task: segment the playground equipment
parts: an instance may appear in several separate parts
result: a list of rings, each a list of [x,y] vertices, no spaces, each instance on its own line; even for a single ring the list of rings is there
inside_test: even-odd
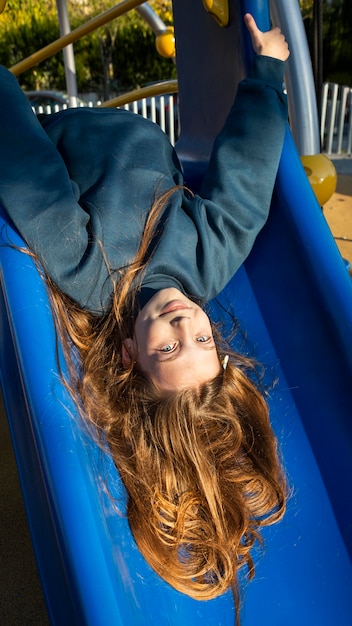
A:
[[[286,83],[290,105],[289,109],[290,127],[305,170],[320,206],[324,205],[336,191],[337,177],[334,166],[326,155],[321,154],[319,123],[316,96],[317,91],[313,76],[308,47],[303,24],[301,17],[299,3],[295,0],[284,3],[274,0],[270,4],[274,22],[281,27],[287,38],[290,48],[294,52],[288,64],[286,76]]]
[[[270,217],[246,263],[212,305],[213,318],[223,317],[230,304],[246,334],[246,349],[265,364],[268,380],[279,379],[270,396],[272,421],[278,436],[292,490],[287,513],[282,523],[265,532],[265,551],[256,554],[257,576],[246,588],[242,617],[243,625],[279,626],[348,624],[351,620],[350,600],[352,589],[352,502],[350,497],[352,437],[351,411],[352,403],[352,286],[343,262],[305,174],[288,128]],[[8,244],[23,245],[21,240],[2,216],[0,258],[1,269],[0,364],[1,380],[36,556],[51,623],[94,626],[144,625],[233,626],[234,610],[231,593],[209,602],[194,601],[170,588],[149,568],[137,549],[124,514],[125,495],[111,458],[100,453],[81,427],[75,409],[58,379],[53,328],[44,287],[30,259]],[[194,2],[190,13],[188,0],[174,0],[174,11],[182,134],[177,146],[188,183],[196,189],[206,165],[214,138],[222,124],[237,85],[252,56],[242,19],[244,12],[251,12],[262,29],[269,28],[269,3],[261,0],[230,0],[229,5],[229,25],[221,28],[200,2]],[[105,481],[115,499],[111,499],[104,490]],[[138,3],[125,1],[118,5],[130,6]]]

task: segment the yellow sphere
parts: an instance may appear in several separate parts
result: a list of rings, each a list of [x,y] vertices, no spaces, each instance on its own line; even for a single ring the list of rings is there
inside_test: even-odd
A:
[[[331,160],[325,154],[315,154],[317,155],[302,156],[301,159],[303,166],[320,206],[323,206],[331,197],[336,190],[337,178],[336,170]]]
[[[175,43],[174,28],[171,26],[165,29],[161,34],[157,35],[156,40],[156,48],[158,53],[162,56],[166,58],[171,58],[175,56]]]
[[[0,0],[0,15],[3,12],[6,6],[6,0]]]

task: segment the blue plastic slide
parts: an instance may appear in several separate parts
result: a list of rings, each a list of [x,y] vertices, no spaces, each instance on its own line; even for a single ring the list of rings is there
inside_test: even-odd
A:
[[[292,491],[285,520],[265,531],[265,544],[256,554],[257,576],[244,588],[243,626],[349,626],[352,622],[352,529],[352,284],[319,206],[316,202],[288,130],[270,217],[249,258],[212,307],[213,317],[225,318],[230,307],[240,322],[242,348],[265,363],[267,381],[278,380],[270,395],[272,421],[277,433]],[[30,258],[13,247],[24,244],[3,216],[1,220],[0,361],[1,381],[37,563],[51,622],[55,626],[146,626],[233,626],[234,610],[231,592],[213,601],[198,602],[173,590],[152,571],[136,548],[125,514],[125,495],[112,460],[99,451],[82,429],[74,408],[60,382],[56,366],[54,330],[44,287]],[[266,2],[231,3],[231,27],[222,30],[198,3],[192,3],[192,15],[187,14],[187,0],[175,0],[175,18],[180,79],[180,102],[183,134],[178,147],[188,178],[196,184],[207,158],[212,137],[233,94],[214,90],[222,79],[238,79],[246,63],[248,43],[241,24],[243,11],[251,10],[263,29],[268,23]],[[199,113],[192,127],[188,122],[192,113],[193,93],[198,93]],[[187,78],[186,58],[196,80],[193,87]],[[204,85],[208,85],[208,101],[202,99]],[[105,483],[115,498],[106,494]],[[198,71],[197,63],[207,71]]]

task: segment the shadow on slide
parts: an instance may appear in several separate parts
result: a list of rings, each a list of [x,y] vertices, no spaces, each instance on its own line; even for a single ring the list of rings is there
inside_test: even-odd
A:
[[[278,379],[270,395],[272,421],[277,433],[292,491],[285,520],[265,532],[265,546],[256,554],[257,576],[245,590],[243,625],[280,626],[327,626],[351,623],[352,568],[351,564],[352,484],[352,284],[321,211],[316,202],[288,130],[277,182],[271,215],[248,260],[211,307],[214,318],[227,316],[223,311],[231,307],[245,333],[245,350],[265,363],[268,382]],[[3,216],[1,220],[0,361],[1,381],[35,552],[52,625],[141,626],[147,624],[201,626],[232,626],[235,614],[230,592],[211,602],[194,601],[170,588],[149,568],[137,549],[125,518],[125,493],[110,458],[98,450],[81,428],[74,408],[59,380],[55,357],[55,339],[45,289],[30,259],[7,244],[23,245]],[[187,143],[180,143],[180,154],[187,152]],[[114,499],[104,491],[105,480]],[[190,169],[196,171],[196,156]],[[183,0],[174,5],[182,8]]]

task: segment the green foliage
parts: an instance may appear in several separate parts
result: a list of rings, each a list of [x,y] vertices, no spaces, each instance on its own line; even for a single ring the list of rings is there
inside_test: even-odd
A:
[[[172,4],[171,0],[149,0],[149,4],[154,11],[159,15],[165,24],[169,25],[173,24]]]
[[[154,34],[135,10],[127,14],[102,27],[74,44],[75,59],[78,89],[80,93],[95,91],[102,100],[124,91],[157,80],[173,78],[177,75],[173,61],[161,58],[156,51]],[[59,28],[55,0],[9,0],[6,10],[0,17],[0,64],[10,67],[59,37]],[[36,67],[22,74],[19,79],[24,89],[65,89],[65,77],[62,52],[42,62]],[[105,11],[117,3],[112,0],[93,0],[77,2],[68,0],[68,8],[72,30],[89,19]],[[172,22],[171,0],[153,0],[150,4],[167,25]]]
[[[352,86],[352,4],[351,0],[323,0],[322,4],[323,16],[323,78],[324,82],[334,82]],[[300,0],[300,7],[306,30],[309,46],[312,54],[314,43],[314,31],[313,12],[314,0]]]
[[[324,63],[326,70],[327,79],[334,82],[344,83],[352,86],[352,7],[351,0],[342,0],[331,3],[326,16],[325,32],[324,37],[325,41],[324,52]]]
[[[89,46],[91,74],[89,84],[90,90],[96,91],[105,99],[113,95],[154,81],[176,77],[176,69],[174,63],[170,60],[161,58],[158,54],[155,47],[155,37],[150,28],[134,10],[124,17],[88,36],[86,43],[82,39],[81,46]],[[78,47],[75,55],[79,56]]]
[[[55,3],[50,0],[40,3],[34,4],[29,0],[11,0],[0,18],[0,64],[10,67],[24,57],[34,53],[39,48],[43,47],[59,36],[59,30],[56,15]],[[26,87],[41,88],[43,83],[50,85],[50,77],[58,72],[58,60],[54,58],[43,62],[40,69],[33,70],[31,79],[27,73],[23,77],[23,83]]]
[[[171,60],[161,58],[156,51],[154,36],[137,11],[131,11],[74,44],[78,88],[81,93],[95,91],[102,100],[129,89],[162,79],[176,78],[176,68]],[[0,63],[9,67],[60,37],[55,0],[8,0],[7,6],[0,18]],[[352,0],[323,0],[323,79],[352,85]],[[25,89],[65,89],[65,78],[63,56],[61,52],[21,75],[20,81]],[[71,25],[73,29],[116,4],[115,0],[67,0]],[[299,0],[311,52],[314,44],[313,25],[313,10],[314,0]],[[150,0],[150,5],[167,25],[172,23],[172,13],[171,0]]]
[[[314,0],[299,0],[300,9],[303,20],[310,19],[314,18],[313,17],[313,8]]]

